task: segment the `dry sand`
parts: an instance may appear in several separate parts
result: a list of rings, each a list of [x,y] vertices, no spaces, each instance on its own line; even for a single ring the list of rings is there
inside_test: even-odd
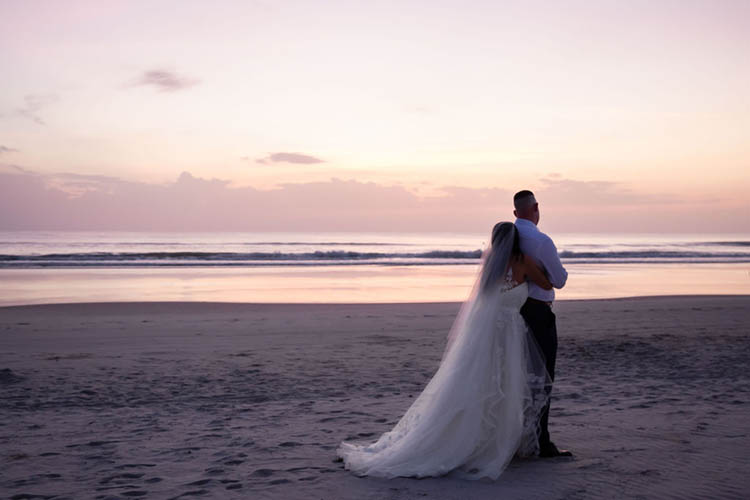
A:
[[[692,296],[558,302],[560,349],[551,423],[552,439],[575,452],[575,459],[518,460],[495,482],[469,482],[450,478],[386,480],[354,477],[332,460],[341,439],[372,439],[392,426],[435,371],[458,304],[300,305],[266,305],[199,303],[107,303],[0,308],[0,496],[12,498],[169,498],[173,497],[315,499],[499,498],[548,499],[609,498],[746,498],[750,493],[750,399],[750,296],[699,297]]]

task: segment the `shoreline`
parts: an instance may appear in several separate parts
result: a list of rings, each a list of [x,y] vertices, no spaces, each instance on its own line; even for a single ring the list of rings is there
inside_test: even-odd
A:
[[[230,268],[78,269],[0,270],[0,306],[75,302],[168,301],[228,302],[235,303],[410,303],[460,302],[468,297],[477,278],[478,267],[462,265],[428,266],[363,266],[331,266],[323,268]],[[585,265],[581,264],[568,267],[569,276],[567,286],[556,293],[558,300],[587,299],[674,295],[750,294],[750,264],[698,264],[682,267],[652,264],[608,264]]]
[[[6,305],[0,305],[0,311],[25,308],[93,307],[97,306],[118,308],[142,306],[175,306],[186,307],[191,306],[209,308],[213,307],[224,308],[247,308],[252,309],[260,307],[276,308],[315,307],[327,308],[336,307],[387,307],[412,306],[416,307],[425,306],[460,306],[465,301],[432,301],[410,302],[397,301],[391,302],[245,302],[223,301],[142,301],[135,300],[131,301],[101,301],[79,302],[59,302]],[[676,299],[716,299],[727,298],[731,299],[746,298],[750,301],[750,293],[746,294],[677,294],[655,295],[639,295],[623,297],[586,298],[555,299],[553,306],[570,303],[634,301]]]
[[[288,302],[284,303],[278,302],[252,302],[230,301],[201,301],[177,300],[173,301],[163,300],[146,301],[142,300],[134,300],[132,301],[101,301],[79,302],[66,302],[22,305],[14,306],[0,306],[0,308],[55,305],[102,304],[122,304],[145,303],[178,304],[182,303],[203,304],[246,305],[268,305],[272,306],[285,305],[375,305],[382,306],[402,304],[459,304],[463,301],[436,301],[404,302],[400,301],[388,302]],[[653,295],[637,295],[621,297],[579,298],[569,298],[555,299],[555,303],[562,302],[607,301],[642,299],[676,298],[687,297],[750,297],[750,293],[744,294],[675,294]]]

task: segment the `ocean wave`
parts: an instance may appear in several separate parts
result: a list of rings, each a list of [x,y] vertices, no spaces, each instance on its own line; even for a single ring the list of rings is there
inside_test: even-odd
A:
[[[470,259],[475,260],[481,257],[481,250],[469,251],[452,251],[436,250],[418,253],[396,253],[341,251],[321,251],[292,253],[288,252],[190,252],[105,252],[61,253],[32,255],[20,255],[6,254],[0,255],[0,262],[26,261],[31,262],[58,261],[74,262],[78,261],[84,262],[108,261],[112,262],[127,261],[157,260],[174,261],[184,260],[215,261],[333,261],[392,259]]]
[[[700,245],[706,245],[727,246],[750,247],[750,241],[718,241],[714,242],[705,242],[697,243]]]
[[[711,252],[689,251],[680,251],[660,250],[644,249],[646,250],[622,251],[603,251],[599,252],[583,251],[560,251],[559,255],[561,259],[670,259],[674,260],[687,259],[725,258],[745,258],[750,259],[750,252]]]
[[[202,245],[210,245],[223,246],[227,245],[252,247],[257,246],[274,246],[278,247],[291,246],[334,247],[344,246],[357,247],[365,246],[370,247],[391,247],[396,246],[401,247],[418,246],[418,243],[400,242],[376,242],[308,241],[226,241],[217,241],[215,242],[201,242]],[[195,243],[187,242],[165,241],[71,241],[64,244],[71,247],[109,246],[120,247],[124,246],[165,247],[193,247]],[[49,242],[31,241],[7,241],[0,241],[0,246],[39,245],[49,244]]]
[[[392,252],[337,250],[319,250],[308,252],[209,252],[205,251],[105,252],[82,252],[34,254],[0,254],[0,268],[67,267],[170,267],[189,266],[202,267],[241,266],[319,266],[342,265],[400,265],[407,266],[424,265],[477,264],[482,254],[482,250],[447,250],[443,249],[420,252]],[[693,263],[741,263],[750,262],[750,253],[736,250],[724,252],[659,250],[651,248],[636,250],[588,250],[584,251],[562,250],[559,254],[564,263],[578,264]]]

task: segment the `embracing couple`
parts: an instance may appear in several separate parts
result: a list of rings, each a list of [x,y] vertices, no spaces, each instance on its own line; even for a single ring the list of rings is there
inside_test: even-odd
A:
[[[571,456],[570,452],[560,450],[551,442],[548,427],[551,388],[554,379],[557,344],[555,317],[552,311],[553,288],[563,288],[568,275],[559,259],[555,245],[549,237],[537,229],[540,215],[538,204],[532,191],[519,191],[513,198],[516,223],[504,222],[496,224],[492,231],[490,247],[483,253],[481,269],[470,298],[463,305],[451,329],[441,363],[432,379],[393,429],[371,444],[342,443],[337,452],[346,467],[357,474],[384,477],[423,477],[450,474],[470,479],[497,478],[515,455],[548,457]]]

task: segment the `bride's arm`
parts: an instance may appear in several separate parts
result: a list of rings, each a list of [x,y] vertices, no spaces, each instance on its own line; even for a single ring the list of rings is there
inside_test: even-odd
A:
[[[552,285],[543,272],[540,266],[536,262],[535,260],[528,255],[524,255],[523,261],[524,265],[524,271],[527,279],[533,282],[545,290],[550,290],[554,287]]]

